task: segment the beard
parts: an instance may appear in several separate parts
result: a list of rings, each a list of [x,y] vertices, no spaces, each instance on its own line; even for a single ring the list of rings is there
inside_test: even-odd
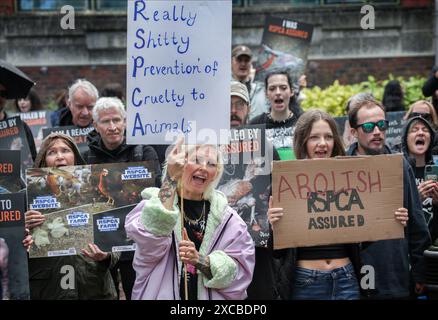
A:
[[[245,119],[243,119],[239,117],[236,115],[231,115],[230,119],[230,123],[232,121],[239,121],[240,123],[239,127],[240,126],[242,126],[246,124],[246,118],[248,117],[245,117]]]
[[[361,146],[365,152],[366,155],[372,155],[370,156],[377,155],[381,155],[386,153],[386,151],[385,147],[379,148],[377,149],[369,148],[365,146],[361,145]]]

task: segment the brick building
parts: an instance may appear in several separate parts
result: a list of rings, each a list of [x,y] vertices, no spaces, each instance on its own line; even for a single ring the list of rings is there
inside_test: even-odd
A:
[[[255,48],[260,43],[266,15],[270,14],[314,24],[314,33],[307,68],[309,85],[325,86],[337,79],[342,83],[355,83],[365,80],[370,73],[378,79],[386,78],[390,72],[396,76],[428,75],[434,61],[434,0],[376,0],[372,1],[352,0],[233,0],[233,44],[243,43]],[[37,82],[36,90],[47,104],[57,90],[65,88],[76,78],[84,77],[95,83],[100,90],[108,82],[126,83],[126,0],[0,0],[0,59],[5,59],[18,66]],[[359,10],[366,1],[375,8],[375,30],[362,30],[360,26],[362,15]],[[63,16],[59,9],[66,3],[75,7],[75,29],[62,30],[60,22]]]

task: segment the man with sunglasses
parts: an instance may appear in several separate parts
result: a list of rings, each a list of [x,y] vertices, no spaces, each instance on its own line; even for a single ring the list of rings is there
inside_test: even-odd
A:
[[[7,100],[7,91],[5,87],[1,82],[0,85],[0,121],[6,120],[9,116],[4,110]],[[36,154],[36,149],[33,136],[31,131],[28,125],[24,122],[22,122],[28,143],[31,154],[33,160],[35,160]]]
[[[417,293],[423,291],[424,271],[423,251],[427,249],[431,242],[429,232],[423,216],[420,198],[416,186],[413,172],[406,160],[403,161],[403,208],[397,210],[407,210],[409,218],[404,239],[381,240],[362,245],[361,256],[362,265],[372,266],[375,273],[375,284],[374,289],[367,289],[362,291],[366,297],[374,299],[393,299],[408,298],[410,294],[410,276],[412,275]],[[385,133],[388,126],[383,105],[372,97],[352,104],[348,115],[352,133],[358,141],[351,145],[347,152],[349,156],[362,155],[391,154],[390,150],[385,144]]]

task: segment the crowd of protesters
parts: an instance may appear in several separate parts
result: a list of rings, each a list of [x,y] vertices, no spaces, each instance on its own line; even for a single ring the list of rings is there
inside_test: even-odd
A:
[[[123,89],[118,83],[109,83],[100,93],[95,85],[85,79],[77,79],[68,88],[57,93],[58,110],[50,116],[53,127],[71,126],[95,128],[87,136],[87,150],[81,153],[71,137],[59,133],[46,136],[37,154],[30,129],[24,125],[35,168],[91,164],[148,161],[155,162],[156,185],[143,191],[143,200],[126,217],[125,227],[128,237],[136,243],[136,252],[118,253],[104,252],[92,242],[76,256],[29,259],[30,299],[120,299],[120,287],[127,299],[251,299],[341,300],[348,299],[406,299],[429,294],[425,282],[425,263],[423,254],[438,237],[438,182],[424,179],[425,166],[434,164],[433,156],[438,154],[436,131],[438,127],[438,67],[434,67],[431,76],[423,86],[423,94],[432,100],[420,100],[405,108],[401,84],[395,80],[387,84],[382,103],[366,91],[351,97],[347,104],[349,136],[345,137],[338,131],[334,118],[315,107],[303,113],[299,102],[305,98],[301,89],[306,86],[304,74],[295,85],[287,71],[275,70],[265,77],[263,98],[251,74],[253,53],[249,47],[239,44],[232,51],[230,94],[230,128],[256,124],[266,126],[266,144],[274,160],[329,158],[339,156],[370,156],[400,152],[404,155],[403,170],[403,207],[393,208],[395,220],[404,226],[404,238],[361,243],[351,243],[273,250],[274,229],[284,214],[283,208],[274,207],[270,200],[267,215],[271,231],[267,247],[255,247],[244,221],[229,205],[224,194],[215,189],[224,171],[221,152],[215,145],[185,145],[182,140],[171,146],[128,145],[126,141],[126,112]],[[400,145],[392,151],[385,143],[388,126],[387,112],[406,110],[405,123]],[[15,99],[15,108],[21,113],[44,109],[35,90],[31,89],[26,97]],[[77,274],[76,290],[63,290],[59,284],[61,277],[60,268],[66,264],[73,265]],[[376,272],[376,282],[373,288],[362,289],[360,267],[371,264]],[[31,232],[46,221],[43,213],[29,209],[26,213],[26,228]],[[11,116],[4,111],[8,95],[6,84],[0,83],[0,121]],[[33,244],[29,235],[22,243],[28,248]]]

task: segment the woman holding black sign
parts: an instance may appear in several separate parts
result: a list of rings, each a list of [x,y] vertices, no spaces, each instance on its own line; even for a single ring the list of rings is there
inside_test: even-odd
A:
[[[282,299],[311,300],[351,300],[360,298],[359,279],[360,271],[359,244],[333,244],[329,245],[276,250],[274,252],[274,257],[279,258],[281,267],[279,271],[278,286],[279,295]],[[303,159],[326,158],[345,155],[344,147],[333,118],[323,111],[314,109],[304,113],[297,122],[294,139],[294,151],[297,159]],[[268,213],[268,219],[273,229],[283,215],[283,208],[272,208],[272,196]],[[407,219],[407,212],[401,211],[396,211],[396,218],[405,226]],[[271,236],[271,246],[273,241]]]

